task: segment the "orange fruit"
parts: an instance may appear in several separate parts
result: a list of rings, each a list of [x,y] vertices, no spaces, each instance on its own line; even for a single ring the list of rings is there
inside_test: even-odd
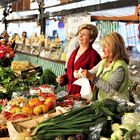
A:
[[[35,106],[40,104],[42,102],[38,99],[40,98],[33,98],[29,100],[28,104],[30,107]]]
[[[43,110],[43,113],[47,113],[49,109],[47,105],[44,104],[42,105],[41,106]]]
[[[20,107],[13,107],[11,110],[12,115],[13,114],[16,114],[20,112],[21,112],[21,111]]]
[[[38,115],[44,112],[43,111],[42,105],[38,105],[40,106],[36,106],[33,110],[33,113],[36,115]]]
[[[33,114],[33,110],[28,106],[24,106],[21,110],[22,112],[28,115],[32,115]]]

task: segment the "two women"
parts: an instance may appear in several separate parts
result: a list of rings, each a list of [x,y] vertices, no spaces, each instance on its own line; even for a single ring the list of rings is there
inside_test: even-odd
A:
[[[79,43],[79,47],[73,51],[73,52],[68,62],[68,64],[66,74],[58,78],[57,77],[57,82],[61,84],[61,85],[68,84],[68,88],[67,91],[71,94],[75,94],[80,92],[80,87],[77,86],[72,83],[77,79],[73,76],[73,72],[82,68],[81,75],[86,78],[90,80],[90,83],[94,85],[93,94],[97,94],[96,99],[101,100],[105,100],[103,99],[109,98],[117,93],[117,95],[126,100],[128,100],[128,85],[129,81],[128,74],[128,69],[129,57],[126,50],[125,45],[124,39],[123,38],[119,33],[115,32],[109,34],[102,38],[101,43],[103,50],[104,55],[101,61],[100,62],[100,57],[98,53],[93,49],[92,48],[92,44],[96,38],[98,34],[98,31],[96,27],[92,25],[83,25],[79,28],[78,37]]]

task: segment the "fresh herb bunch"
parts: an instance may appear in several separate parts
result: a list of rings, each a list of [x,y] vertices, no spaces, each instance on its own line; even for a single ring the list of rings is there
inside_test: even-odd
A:
[[[0,84],[5,87],[5,85],[9,84],[12,80],[13,82],[13,80],[15,77],[13,72],[10,68],[10,67],[5,68],[1,67],[0,68]]]
[[[49,69],[45,69],[47,70],[44,70],[42,75],[39,80],[40,85],[45,84],[54,85],[56,88],[57,86],[58,85],[56,81],[56,77],[57,77],[53,71]]]

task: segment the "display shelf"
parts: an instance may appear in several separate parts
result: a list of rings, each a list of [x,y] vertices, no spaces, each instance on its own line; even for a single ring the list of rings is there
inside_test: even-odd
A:
[[[14,59],[14,61],[29,61],[33,64],[37,66],[42,66],[43,71],[44,70],[47,69],[51,69],[56,75],[57,76],[63,75],[65,73],[64,69],[65,71],[65,62],[60,60],[54,60],[47,58],[37,56],[33,55],[20,52],[16,52]],[[63,90],[67,90],[66,89],[65,85],[64,87],[58,86],[57,90],[58,92]]]
[[[16,51],[29,54],[36,55],[38,56],[40,52],[41,46],[25,45],[26,44],[16,44],[15,49]]]
[[[65,62],[60,60],[54,60],[47,58],[37,56],[29,54],[28,54],[21,52],[16,52],[16,54],[14,60],[15,61],[29,61],[33,64],[37,66],[42,66],[43,69],[47,69],[47,68],[52,70],[57,76],[60,75],[64,74],[65,64]]]
[[[43,47],[40,49],[40,54],[38,55],[42,58],[48,58],[51,52],[50,49]]]
[[[15,50],[16,52],[25,54],[35,56],[41,57],[43,59],[47,59],[51,61],[51,60],[55,61],[59,62],[58,61],[62,62],[62,61],[61,59],[60,61],[61,56],[63,52],[63,49],[60,47],[49,47],[47,48],[39,46],[35,46],[22,44],[16,44]],[[63,63],[65,63],[65,62],[64,60]]]

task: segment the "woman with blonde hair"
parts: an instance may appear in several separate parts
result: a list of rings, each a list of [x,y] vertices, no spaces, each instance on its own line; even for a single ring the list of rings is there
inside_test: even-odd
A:
[[[100,100],[101,100],[112,97],[112,96],[117,94],[120,97],[126,100],[128,100],[128,79],[129,81],[128,74],[128,70],[129,56],[126,50],[124,40],[122,36],[118,33],[117,32],[113,32],[113,33],[108,34],[102,38],[101,43],[103,50],[104,55],[103,58],[99,63],[99,64],[94,67],[90,70],[82,70],[82,75],[90,80],[94,85],[94,94],[97,93],[97,99]]]

